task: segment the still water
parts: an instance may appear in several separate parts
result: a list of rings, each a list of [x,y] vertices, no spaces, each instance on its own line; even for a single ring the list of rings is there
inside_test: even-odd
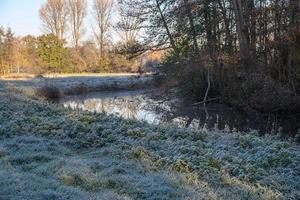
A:
[[[111,114],[128,119],[142,120],[152,124],[172,124],[181,127],[190,127],[194,129],[216,129],[228,131],[242,131],[257,130],[261,132],[276,132],[281,125],[287,130],[291,131],[291,130],[284,121],[279,120],[277,116],[249,116],[242,112],[238,111],[223,104],[209,104],[205,107],[201,106],[193,106],[193,102],[189,102],[176,98],[165,98],[162,94],[152,90],[140,90],[138,91],[121,91],[105,92],[89,93],[85,95],[78,95],[68,96],[62,99],[61,102],[65,107],[70,107],[73,109],[80,109],[95,112]],[[295,122],[289,120],[290,124]]]

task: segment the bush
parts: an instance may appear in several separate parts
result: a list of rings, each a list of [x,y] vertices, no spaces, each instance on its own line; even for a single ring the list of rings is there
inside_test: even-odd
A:
[[[252,108],[259,111],[264,112],[268,112],[291,111],[300,111],[300,102],[298,97],[289,88],[284,86],[277,83],[270,77],[262,74],[256,73],[250,74],[244,74],[244,79],[241,86],[241,100],[248,101],[248,105]]]
[[[45,85],[46,86],[42,86],[42,87],[37,89],[36,94],[37,96],[42,98],[46,100],[56,100],[62,97],[63,95],[61,91],[56,87],[55,86]]]

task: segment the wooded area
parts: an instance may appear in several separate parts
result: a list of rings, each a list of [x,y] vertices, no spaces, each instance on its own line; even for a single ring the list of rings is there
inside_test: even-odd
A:
[[[121,0],[121,4],[126,10],[127,15],[138,20],[138,28],[142,29],[146,37],[144,46],[160,48],[170,48],[165,55],[162,70],[166,72],[168,78],[175,80],[186,96],[191,96],[200,100],[205,100],[209,97],[216,97],[221,96],[225,102],[247,111],[257,110],[265,112],[276,112],[283,111],[296,112],[300,110],[299,104],[300,56],[300,22],[299,1],[295,0],[286,1],[274,0],[183,0],[179,1],[169,0]]]
[[[15,37],[11,29],[2,27],[0,31],[0,57],[1,73],[7,73],[25,70],[37,73],[58,72],[136,72],[141,65],[136,57],[147,51],[160,51],[163,57],[159,70],[166,76],[168,82],[180,87],[184,95],[201,100],[221,96],[224,101],[239,108],[249,110],[256,109],[264,112],[293,111],[300,110],[299,99],[298,95],[300,90],[300,23],[299,0],[176,0],[93,0],[92,15],[94,21],[92,28],[94,38],[89,40],[84,39],[85,27],[84,21],[88,12],[86,0],[49,0],[39,9],[44,35],[37,37],[32,36],[20,37]],[[112,37],[113,32],[118,34],[120,39],[116,42]],[[66,40],[67,33],[72,35],[71,40]]]

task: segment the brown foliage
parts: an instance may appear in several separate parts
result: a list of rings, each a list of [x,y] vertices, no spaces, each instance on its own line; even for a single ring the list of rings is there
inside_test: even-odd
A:
[[[36,94],[37,96],[42,98],[46,100],[56,100],[62,97],[63,95],[63,93],[55,86],[47,85],[45,85],[41,87],[36,90]]]

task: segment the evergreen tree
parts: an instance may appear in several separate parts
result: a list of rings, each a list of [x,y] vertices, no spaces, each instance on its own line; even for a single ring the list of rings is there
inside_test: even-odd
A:
[[[51,34],[46,34],[48,35],[43,35],[39,37],[38,38],[38,53],[39,57],[41,60],[43,65],[46,69],[48,71],[53,71],[57,72],[61,71],[62,68],[64,64],[65,59],[65,54],[66,50],[64,46],[65,42],[66,41],[58,39],[55,35]]]

